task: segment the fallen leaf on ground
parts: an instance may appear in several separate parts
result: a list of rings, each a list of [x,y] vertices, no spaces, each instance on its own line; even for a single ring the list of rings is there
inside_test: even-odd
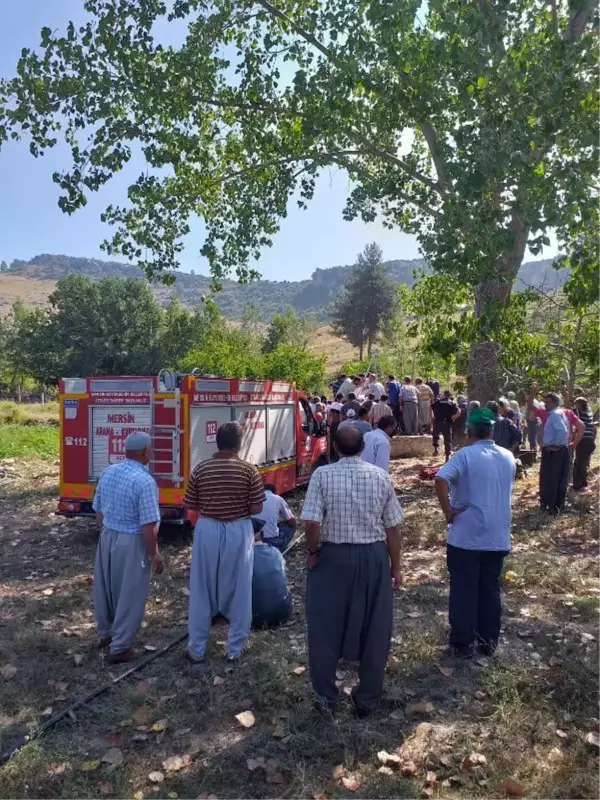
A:
[[[408,705],[406,709],[407,713],[416,714],[428,714],[432,713],[435,709],[434,705],[429,701],[424,701],[417,703]]]
[[[47,588],[42,591],[42,594],[46,596],[50,596],[54,594],[54,589],[52,588]]]
[[[254,714],[250,711],[243,711],[235,716],[236,720],[245,728],[250,728],[254,726],[256,722]]]
[[[68,686],[69,685],[65,682],[57,682],[54,684],[54,688],[59,692],[63,692],[67,690]]]
[[[433,788],[430,786],[425,786],[421,791],[421,797],[428,798],[432,797],[433,795]]]
[[[454,761],[451,755],[447,754],[444,754],[439,757],[439,761],[441,765],[447,768],[452,768],[454,764]]]
[[[41,712],[41,716],[51,716],[53,712],[53,708],[50,706],[46,708]]]
[[[401,773],[406,776],[410,776],[416,774],[418,770],[416,765],[413,760],[408,760],[402,764]]]
[[[454,671],[454,669],[450,667],[446,667],[438,665],[439,672],[445,677],[451,677]]]
[[[590,745],[596,749],[600,749],[600,733],[597,731],[591,731],[586,735],[585,740],[586,744]]]
[[[164,775],[162,772],[158,771],[153,771],[148,774],[148,778],[151,782],[156,783],[160,783],[164,781]]]
[[[554,656],[551,656],[548,662],[551,667],[556,666],[560,666],[564,663],[561,659]]]
[[[152,719],[153,715],[151,709],[147,706],[139,706],[132,714],[132,719],[136,724],[141,726],[149,724]]]
[[[6,664],[0,669],[0,673],[4,679],[9,679],[13,677],[17,674],[17,667],[12,664]]]
[[[394,775],[394,771],[391,767],[384,765],[378,769],[378,773],[388,776],[392,776]]]
[[[151,730],[153,732],[159,733],[163,732],[167,729],[168,725],[168,721],[165,717],[165,719],[161,719],[156,722],[152,725]]]
[[[136,692],[141,694],[145,694],[149,691],[151,687],[151,682],[147,679],[140,681],[136,686]]]
[[[159,649],[155,646],[149,645],[145,645],[144,648],[145,651],[150,652],[154,652],[158,650]]]
[[[138,733],[133,735],[131,741],[135,743],[136,742],[143,742],[147,741],[149,737],[148,734],[142,733]]]
[[[482,691],[483,690],[479,690],[474,693],[474,697],[479,700],[483,700],[487,698],[486,692]]]
[[[259,757],[255,759],[250,758],[246,761],[249,771],[253,772],[259,769],[266,769],[266,763],[264,757]]]
[[[346,768],[342,765],[338,765],[333,768],[332,775],[333,780],[341,780],[345,776],[347,772]]]
[[[377,753],[377,757],[381,764],[388,767],[392,769],[400,769],[402,764],[402,760],[400,756],[396,754],[391,754],[386,751],[380,751]]]
[[[79,769],[84,772],[93,771],[97,770],[100,766],[100,760],[89,760],[82,763]]]
[[[112,784],[108,781],[100,781],[97,786],[101,794],[107,796],[113,794],[113,788]]]
[[[178,793],[174,792],[169,792],[167,795],[167,797],[171,800],[175,800],[179,797]]]
[[[144,800],[144,796],[143,792],[139,790],[132,794],[133,800]]]
[[[188,727],[189,728],[182,728],[175,731],[173,735],[178,738],[184,737],[186,735],[190,733],[192,729]]]
[[[317,793],[313,795],[313,800],[328,800],[328,795],[327,795],[323,793]]]
[[[62,764],[53,765],[48,768],[48,774],[55,775],[65,774],[70,767],[70,764],[67,762],[60,763]]]
[[[80,654],[74,654],[73,658],[76,666],[80,666],[84,661],[84,655]]]
[[[557,729],[555,732],[558,737],[563,739],[567,738],[567,733],[564,731],[560,729]]]
[[[348,791],[355,792],[360,788],[360,782],[353,776],[342,777],[342,784]]]
[[[124,759],[123,752],[119,748],[113,747],[108,750],[102,757],[101,761],[108,764],[113,768],[123,763]]]
[[[504,576],[504,579],[510,582],[513,582],[518,579],[518,575],[516,572],[512,571],[507,571]]]
[[[524,787],[515,780],[511,778],[509,778],[502,781],[499,788],[505,794],[510,797],[515,797],[520,798],[525,797],[526,793]]]
[[[476,766],[485,765],[487,762],[487,758],[482,753],[474,752],[465,757],[461,763],[461,770],[465,772],[471,772]]]
[[[426,774],[426,784],[430,785],[434,784],[437,780],[437,776],[435,772],[429,770]]]
[[[305,673],[306,671],[306,667],[304,666],[298,666],[292,671],[295,675],[299,676]]]
[[[213,682],[213,686],[219,686],[224,684],[226,680],[222,677],[218,675],[214,677]]]
[[[177,756],[173,756],[168,758],[162,762],[163,769],[168,772],[176,772],[181,770],[191,762],[191,758],[188,756],[186,760],[185,757]]]
[[[275,727],[272,734],[274,738],[279,739],[283,739],[286,735],[285,731],[281,723],[278,723]]]

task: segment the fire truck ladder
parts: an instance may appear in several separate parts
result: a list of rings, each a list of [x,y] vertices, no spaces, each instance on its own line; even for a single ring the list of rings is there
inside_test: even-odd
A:
[[[175,487],[180,487],[183,481],[180,470],[181,414],[181,400],[180,391],[177,387],[173,392],[173,397],[156,399],[154,389],[151,394],[151,434],[153,442],[153,458],[151,462],[151,471],[156,479],[170,480]],[[175,425],[156,425],[156,403],[162,403],[165,408],[174,407]],[[164,468],[170,466],[170,472]]]

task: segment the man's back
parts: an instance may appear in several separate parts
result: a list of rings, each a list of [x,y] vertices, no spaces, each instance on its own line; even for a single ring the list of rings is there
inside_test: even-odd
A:
[[[101,475],[94,500],[94,509],[104,515],[104,526],[124,533],[141,533],[141,525],[159,521],[157,484],[153,477],[146,471],[143,465],[130,459],[126,459],[120,463],[109,466]]]
[[[321,537],[323,541],[342,543],[367,543],[386,540],[385,529],[401,524],[403,516],[389,476],[379,468],[361,460],[360,456],[342,457],[338,462],[318,468],[311,478],[302,514],[303,520],[313,520],[322,522]]]
[[[494,440],[497,445],[508,450],[512,451],[514,447],[520,443],[522,439],[522,434],[519,428],[514,425],[511,420],[506,417],[498,416],[494,426]]]
[[[361,456],[362,460],[388,472],[389,470],[389,463],[391,451],[391,444],[389,436],[378,428],[365,435],[364,440],[365,445]]]
[[[280,616],[280,612],[285,612],[290,602],[290,596],[285,571],[285,561],[280,552],[270,544],[255,544],[254,551],[252,590],[252,604],[253,616],[265,621]]]
[[[435,401],[432,406],[432,409],[435,421],[441,424],[447,424],[451,422],[452,418],[456,413],[458,409],[457,405],[450,398],[442,398]]]
[[[480,550],[510,550],[511,496],[516,467],[514,456],[507,450],[497,446],[491,439],[483,439],[459,450],[438,472],[436,477],[447,481],[451,490],[452,509],[464,509],[449,526],[448,543],[457,547]]]
[[[195,467],[189,481],[184,501],[187,506],[200,512],[201,516],[224,521],[232,521],[250,517],[250,506],[263,503],[264,499],[263,482],[255,466],[236,457],[223,457],[216,454],[211,458],[202,462]]]

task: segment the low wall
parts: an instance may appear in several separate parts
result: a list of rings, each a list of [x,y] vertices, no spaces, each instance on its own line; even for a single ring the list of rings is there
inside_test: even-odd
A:
[[[420,456],[429,456],[433,455],[432,437],[427,434],[422,436],[396,436],[391,439],[391,458],[417,457]]]

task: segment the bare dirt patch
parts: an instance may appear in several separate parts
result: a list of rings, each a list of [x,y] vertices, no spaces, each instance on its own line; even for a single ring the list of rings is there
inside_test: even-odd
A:
[[[292,621],[281,629],[254,633],[242,662],[232,667],[224,659],[225,626],[215,627],[211,654],[204,666],[187,667],[180,646],[28,745],[0,770],[1,797],[402,797],[505,797],[509,778],[529,797],[597,797],[598,750],[586,740],[598,718],[598,510],[594,495],[578,498],[574,512],[554,521],[536,510],[536,473],[519,482],[515,499],[514,550],[505,569],[505,614],[501,648],[495,659],[456,664],[445,656],[447,586],[444,559],[444,523],[434,501],[433,486],[418,479],[418,467],[431,459],[394,462],[393,476],[406,511],[404,588],[396,596],[396,621],[384,700],[375,717],[357,722],[347,700],[337,718],[328,721],[313,711],[307,664],[303,605],[305,571],[302,545],[290,552],[287,562],[296,605]],[[57,463],[11,459],[0,463],[0,748],[4,750],[60,709],[117,674],[97,650],[91,610],[91,570],[97,535],[90,522],[54,518]],[[155,579],[139,645],[160,648],[185,629],[190,537],[176,528],[160,533],[167,563],[164,575]],[[350,665],[341,665],[338,677],[343,694],[350,692],[356,674]],[[255,721],[247,728],[236,717],[248,710]]]

